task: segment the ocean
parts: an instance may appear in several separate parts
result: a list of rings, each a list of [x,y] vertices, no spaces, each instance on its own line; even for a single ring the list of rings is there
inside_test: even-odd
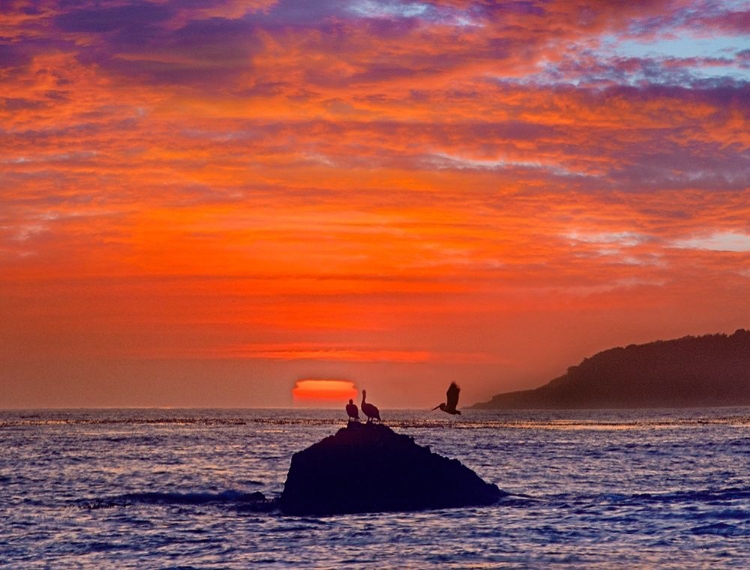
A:
[[[381,410],[385,424],[443,455],[458,460],[511,495],[491,507],[320,517],[294,517],[257,509],[251,493],[273,498],[281,494],[292,454],[332,434],[347,423],[345,410],[128,409],[0,411],[0,567],[5,568],[458,568],[750,568],[750,408],[599,411],[465,411],[460,417],[420,410]]]

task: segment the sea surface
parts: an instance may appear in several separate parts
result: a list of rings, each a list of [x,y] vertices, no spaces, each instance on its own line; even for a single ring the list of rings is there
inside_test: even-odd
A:
[[[461,461],[485,479],[513,495],[490,507],[398,513],[313,517],[282,516],[277,510],[258,511],[252,492],[275,498],[282,492],[292,454],[334,433],[347,423],[344,410],[247,410],[131,409],[0,411],[0,568],[390,568],[750,568],[750,408],[692,410],[537,412],[500,412],[465,410],[461,416],[414,410],[381,410],[386,425],[441,454]]]

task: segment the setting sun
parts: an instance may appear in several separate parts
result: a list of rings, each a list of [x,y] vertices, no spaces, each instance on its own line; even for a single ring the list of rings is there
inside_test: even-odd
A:
[[[356,397],[358,392],[353,382],[349,381],[322,379],[306,379],[297,381],[292,393],[295,405],[316,405],[323,406],[339,404],[343,404],[348,400]]]

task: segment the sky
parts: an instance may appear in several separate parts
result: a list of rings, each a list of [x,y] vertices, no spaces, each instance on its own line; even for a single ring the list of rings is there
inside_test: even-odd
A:
[[[524,1],[164,0],[143,1],[11,0],[0,3],[0,408],[118,406],[291,406],[295,382],[306,379],[348,380],[380,407],[431,407],[441,402],[451,380],[462,385],[460,408],[498,393],[540,386],[591,354],[615,346],[750,327],[750,7],[734,0],[637,1],[531,0]]]

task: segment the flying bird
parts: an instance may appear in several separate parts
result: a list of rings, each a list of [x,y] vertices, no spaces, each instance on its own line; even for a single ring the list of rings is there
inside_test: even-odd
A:
[[[455,382],[452,382],[449,387],[446,393],[447,399],[447,403],[442,403],[432,409],[434,410],[439,409],[447,413],[455,415],[456,414],[461,415],[460,411],[456,409],[458,403],[460,388]]]
[[[381,420],[378,408],[371,404],[366,402],[366,390],[362,390],[362,401],[360,406],[362,411],[367,417],[367,423],[371,423],[373,419]]]
[[[353,403],[351,398],[346,406],[346,411],[348,415],[349,422],[354,421],[359,421],[359,414],[357,405]]]

